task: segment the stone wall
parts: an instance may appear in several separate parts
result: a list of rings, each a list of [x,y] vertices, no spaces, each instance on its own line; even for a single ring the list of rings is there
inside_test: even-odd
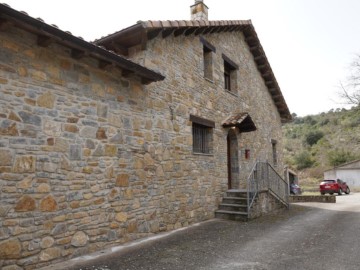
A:
[[[336,196],[334,195],[327,196],[321,195],[291,195],[293,196],[289,196],[289,201],[290,203],[305,202],[315,202],[332,203],[336,203]]]
[[[145,52],[136,47],[130,50],[132,59],[149,68],[161,72],[167,77],[161,85],[150,85],[147,89],[158,92],[159,98],[164,95],[166,104],[161,109],[174,111],[173,125],[177,128],[176,132],[183,132],[189,139],[191,135],[191,123],[188,115],[193,114],[216,122],[214,135],[215,154],[211,157],[201,157],[189,154],[189,157],[194,164],[201,163],[203,159],[212,160],[216,165],[214,173],[215,181],[220,181],[222,189],[226,189],[225,185],[227,181],[227,158],[226,137],[230,129],[221,127],[222,122],[233,113],[242,112],[248,112],[253,120],[257,128],[256,132],[240,133],[237,129],[239,158],[240,165],[239,169],[240,187],[245,187],[247,178],[256,160],[271,162],[282,176],[283,174],[283,146],[280,116],[265,84],[258,70],[248,46],[241,32],[225,32],[203,35],[203,37],[216,48],[216,53],[213,53],[213,80],[209,80],[204,77],[204,70],[203,47],[199,37],[194,35],[163,38],[159,37],[149,42]],[[224,61],[221,54],[224,54],[239,66],[237,73],[238,82],[236,90],[231,92],[224,89]],[[273,160],[271,140],[277,140],[278,160],[277,165],[273,164]],[[250,158],[245,160],[245,149],[250,149]]]
[[[193,223],[212,218],[224,192],[227,188],[226,138],[228,130],[221,127],[221,122],[233,112],[248,111],[259,130],[248,134],[238,133],[240,170],[240,182],[244,183],[250,168],[257,159],[271,159],[271,139],[277,139],[281,150],[281,126],[279,116],[241,34],[221,33],[205,37],[219,49],[214,57],[213,82],[203,79],[202,47],[198,37],[192,36],[152,40],[146,51],[134,54],[134,59],[164,74],[167,80],[144,87],[134,78],[123,79],[119,70],[99,70],[97,61],[86,57],[80,60],[71,59],[69,50],[53,43],[47,48],[37,47],[36,36],[11,27],[0,35],[0,191],[0,268],[5,269],[32,269],[140,238],[150,234],[182,227]],[[196,155],[192,153],[192,135],[190,113],[215,121],[216,125],[213,135],[213,155]],[[232,94],[223,89],[221,51],[240,65],[238,91]],[[251,160],[244,160],[243,149],[251,149]],[[282,155],[279,149],[279,169],[282,165]]]
[[[253,206],[252,206],[249,218],[252,219],[258,218],[258,217],[267,215],[271,213],[275,213],[283,210],[288,208],[275,197],[272,195],[270,191],[266,190],[267,191],[260,191],[257,196],[256,200],[254,202]]]

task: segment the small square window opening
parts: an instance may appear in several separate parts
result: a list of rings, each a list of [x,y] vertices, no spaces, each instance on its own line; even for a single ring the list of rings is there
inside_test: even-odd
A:
[[[212,128],[195,123],[192,124],[193,142],[193,152],[196,153],[210,154],[212,149]]]

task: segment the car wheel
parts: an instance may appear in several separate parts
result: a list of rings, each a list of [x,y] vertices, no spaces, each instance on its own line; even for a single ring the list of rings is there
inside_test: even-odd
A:
[[[338,195],[342,195],[342,189],[340,187],[338,194]]]
[[[345,192],[346,194],[350,194],[350,188],[348,186]]]

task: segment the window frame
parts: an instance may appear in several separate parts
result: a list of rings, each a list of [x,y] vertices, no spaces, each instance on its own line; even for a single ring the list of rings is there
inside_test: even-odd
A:
[[[271,142],[272,148],[272,154],[273,164],[275,168],[278,164],[277,146],[277,140],[273,140],[272,138]]]
[[[237,71],[239,68],[239,66],[228,57],[224,54],[222,54],[222,56],[224,63],[224,89],[231,92],[236,92],[237,90]]]
[[[193,140],[192,148],[193,154],[210,155],[214,154],[213,153],[213,131],[215,127],[215,122],[210,120],[205,119],[194,115],[190,115],[190,120],[192,123],[192,142]]]
[[[203,47],[203,62],[204,78],[208,80],[213,81],[213,70],[214,70],[213,66],[214,56],[213,58],[213,53],[216,53],[216,47],[214,46],[203,37],[200,37],[200,42],[202,43]]]

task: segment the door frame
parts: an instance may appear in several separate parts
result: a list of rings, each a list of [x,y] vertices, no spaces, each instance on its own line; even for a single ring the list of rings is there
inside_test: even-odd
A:
[[[235,129],[229,129],[227,136],[227,160],[228,182],[228,189],[238,189],[239,187],[239,164],[238,143],[238,138]]]

